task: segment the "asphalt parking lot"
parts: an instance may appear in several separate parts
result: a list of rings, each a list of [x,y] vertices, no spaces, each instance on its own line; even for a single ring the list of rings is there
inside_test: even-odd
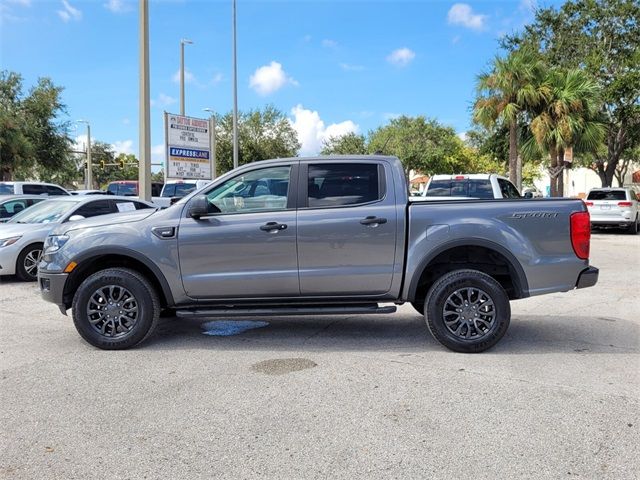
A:
[[[35,284],[23,284],[12,278],[0,280],[0,478],[16,479],[343,478],[542,478],[632,479],[640,477],[640,238],[612,231],[593,234],[591,263],[601,269],[597,287],[512,302],[512,323],[506,337],[491,351],[477,355],[456,354],[444,349],[431,338],[422,319],[409,305],[390,316],[271,318],[235,336],[205,335],[224,325],[168,319],[154,338],[132,351],[102,352],[84,343],[75,331],[70,318],[61,316],[56,307],[39,299]]]

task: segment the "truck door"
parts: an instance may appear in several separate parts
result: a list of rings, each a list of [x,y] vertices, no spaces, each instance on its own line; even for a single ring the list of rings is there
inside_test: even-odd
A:
[[[394,192],[389,190],[385,182],[385,163],[379,162],[351,160],[347,162],[300,162],[300,202],[297,219],[298,229],[298,254],[300,289],[302,295],[376,295],[388,292],[393,280],[397,217]]]
[[[194,298],[255,298],[259,297],[298,296],[299,290],[296,242],[295,182],[291,178],[297,179],[297,165],[285,165],[259,168],[241,173],[205,192],[212,214],[197,220],[186,215],[182,218],[178,233],[178,245],[181,273],[186,294]]]

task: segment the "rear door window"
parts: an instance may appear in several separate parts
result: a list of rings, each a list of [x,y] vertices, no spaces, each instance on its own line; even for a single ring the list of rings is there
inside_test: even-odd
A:
[[[520,195],[517,189],[510,181],[503,179],[497,179],[500,190],[503,198],[520,198]]]
[[[67,191],[66,193],[62,188],[52,185],[47,185],[43,187],[45,187],[47,194],[52,196],[57,195],[67,195]]]
[[[330,207],[362,204],[379,200],[385,195],[381,188],[380,173],[380,168],[377,164],[346,163],[342,164],[309,164],[308,169],[308,207]]]
[[[10,194],[14,194],[14,186],[10,184],[2,183],[0,183],[0,195]]]
[[[73,215],[80,215],[86,218],[90,218],[96,216],[107,214],[114,213],[114,211],[109,200],[96,200],[83,205],[74,212],[73,211]]]

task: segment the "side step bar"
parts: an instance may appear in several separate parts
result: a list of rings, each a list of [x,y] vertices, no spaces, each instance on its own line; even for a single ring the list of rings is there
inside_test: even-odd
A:
[[[381,307],[376,304],[354,304],[350,305],[308,306],[241,307],[219,308],[193,309],[176,310],[176,316],[183,318],[210,317],[236,317],[259,316],[285,316],[308,315],[375,314],[386,314],[393,313],[397,310],[397,306],[387,306]]]

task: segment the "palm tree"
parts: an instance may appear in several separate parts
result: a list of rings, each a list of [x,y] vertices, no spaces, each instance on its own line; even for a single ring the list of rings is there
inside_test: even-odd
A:
[[[518,123],[528,109],[538,107],[549,94],[547,87],[540,79],[544,76],[545,67],[536,51],[525,47],[510,54],[505,58],[496,57],[490,72],[483,73],[478,76],[477,87],[478,97],[474,105],[474,121],[487,128],[494,127],[497,123],[507,125],[509,130],[509,179],[521,189],[522,177],[522,166],[518,152]]]
[[[579,69],[564,71],[557,68],[548,71],[543,82],[550,93],[544,102],[531,110],[531,121],[529,127],[532,136],[522,147],[528,152],[536,151],[548,153],[550,158],[551,196],[560,196],[564,195],[563,174],[565,164],[564,157],[566,150],[571,149],[577,152],[595,152],[602,143],[606,132],[605,125],[598,120],[600,113],[600,87],[587,73]]]

